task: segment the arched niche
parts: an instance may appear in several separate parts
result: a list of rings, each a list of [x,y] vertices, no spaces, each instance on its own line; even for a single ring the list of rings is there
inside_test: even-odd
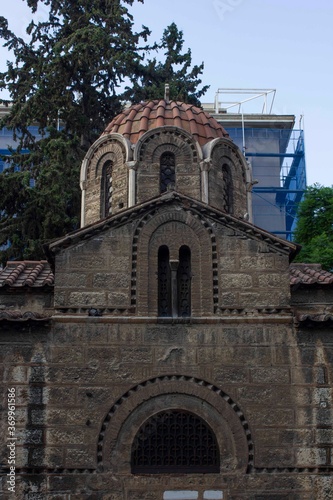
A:
[[[212,141],[204,147],[205,162],[209,162],[208,177],[208,203],[217,208],[238,217],[242,217],[251,211],[250,194],[251,181],[252,181],[250,169],[244,157],[238,147],[229,140],[221,138]]]
[[[121,396],[110,409],[103,422],[98,442],[98,462],[99,470],[131,475],[136,472],[133,468],[133,447],[140,431],[150,419],[155,419],[161,413],[179,412],[192,415],[208,429],[216,443],[217,458],[215,454],[214,469],[210,473],[230,473],[238,471],[244,473],[249,465],[253,463],[253,448],[251,434],[246,420],[239,407],[220,389],[200,379],[178,375],[168,375],[155,378],[137,385]],[[200,471],[194,467],[189,473],[195,474]],[[170,473],[177,474],[177,470]],[[197,437],[200,439],[200,431]]]
[[[80,183],[82,192],[81,223],[82,226],[95,222],[108,215],[116,213],[128,206],[128,173],[127,158],[131,157],[130,148],[127,140],[117,134],[112,134],[108,136],[103,136],[92,145],[82,163],[81,172],[81,181]],[[110,202],[109,213],[105,212],[106,200],[105,198],[108,187],[103,182],[103,176],[105,173],[107,164],[112,164],[112,197],[110,196]]]
[[[148,218],[139,231],[135,233],[135,254],[132,266],[135,270],[132,281],[132,300],[136,302],[138,316],[158,316],[158,264],[159,249],[163,246],[167,247],[169,254],[169,263],[176,279],[181,255],[180,251],[181,247],[187,247],[190,254],[191,278],[190,286],[192,291],[190,301],[191,316],[214,315],[214,297],[217,293],[216,286],[217,277],[213,275],[213,262],[216,258],[216,244],[213,240],[212,229],[208,230],[197,218],[177,206],[172,207],[168,205],[165,209],[161,208],[154,216]]]
[[[135,147],[133,154],[136,161],[136,203],[141,203],[166,191],[166,188],[161,181],[161,171],[166,159],[172,160],[174,173],[167,183],[168,189],[172,189],[196,199],[201,199],[201,184],[200,161],[202,158],[202,151],[200,146],[185,130],[174,127],[161,127],[146,132],[139,140]]]

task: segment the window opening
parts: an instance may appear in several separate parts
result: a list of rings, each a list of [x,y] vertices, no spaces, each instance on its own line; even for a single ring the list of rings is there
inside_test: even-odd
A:
[[[150,417],[141,427],[136,435],[132,447],[132,455],[131,459],[132,473],[215,473],[219,472],[220,465],[219,450],[215,435],[207,424],[199,417],[189,412],[180,410],[167,410]]]
[[[113,189],[112,182],[112,168],[113,166],[112,161],[109,160],[104,163],[102,170],[101,183],[101,207],[100,214],[101,218],[106,217],[112,213],[112,193]]]
[[[177,273],[178,291],[178,316],[183,317],[187,317],[191,315],[191,253],[189,247],[185,246],[182,246],[179,251],[179,264]]]
[[[161,155],[160,162],[160,189],[161,193],[165,192],[169,188],[175,186],[175,154],[168,152],[166,152]]]
[[[163,500],[197,500],[198,498],[198,492],[193,490],[167,490],[169,491],[165,491],[163,496]]]
[[[158,253],[158,315],[162,317],[166,317],[171,316],[171,272],[169,262],[169,250],[167,246],[160,246]]]
[[[232,213],[233,211],[233,189],[231,173],[230,169],[228,165],[223,165],[222,167],[223,185],[222,189],[223,191],[222,195],[223,203],[223,209],[228,213]]]

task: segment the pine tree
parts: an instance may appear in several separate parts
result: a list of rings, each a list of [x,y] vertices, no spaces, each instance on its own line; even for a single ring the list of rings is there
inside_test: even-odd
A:
[[[17,141],[17,149],[12,151],[11,166],[0,175],[0,249],[0,259],[2,263],[11,258],[41,258],[43,254],[42,246],[45,241],[62,235],[78,226],[80,195],[78,182],[80,163],[87,149],[103,130],[105,126],[121,109],[124,97],[118,89],[125,79],[133,81],[147,47],[148,28],[143,26],[140,33],[133,32],[133,20],[126,6],[132,5],[135,0],[26,0],[33,14],[41,3],[48,8],[48,20],[36,23],[32,20],[27,29],[29,40],[25,41],[10,30],[6,19],[0,16],[0,37],[5,41],[4,45],[14,56],[16,62],[8,62],[6,71],[0,74],[0,89],[6,89],[13,104],[8,115],[0,123],[13,131],[13,136]],[[29,128],[37,123],[42,139],[38,141]]]
[[[186,52],[182,53],[184,43],[183,32],[178,29],[174,22],[164,30],[159,49],[163,52],[164,60],[158,62],[156,57],[140,63],[140,69],[137,73],[141,75],[127,91],[125,95],[130,102],[137,102],[163,98],[165,84],[168,83],[170,90],[170,99],[184,102],[200,106],[200,99],[210,87],[206,86],[198,89],[202,81],[199,77],[202,73],[205,64],[196,65],[191,68],[192,60],[192,56],[190,48]]]

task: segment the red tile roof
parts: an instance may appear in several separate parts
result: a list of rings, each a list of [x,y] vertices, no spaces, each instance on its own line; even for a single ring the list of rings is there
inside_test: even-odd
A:
[[[294,263],[290,265],[290,285],[321,285],[325,284],[328,285],[333,284],[333,274],[327,271],[323,270],[321,264],[314,264]]]
[[[183,129],[190,133],[202,146],[213,139],[221,137],[229,137],[229,135],[221,125],[212,117],[200,108],[196,106],[174,101],[156,100],[133,105],[114,118],[102,134],[118,133],[129,139],[134,145],[144,133],[155,128],[165,126],[175,126]]]
[[[0,287],[10,286],[15,288],[26,286],[36,288],[34,287],[52,286],[54,283],[54,276],[48,262],[44,261],[9,261],[4,269],[0,271]],[[323,270],[321,264],[296,264],[294,263],[290,265],[290,285],[329,285],[333,284],[333,274]]]
[[[9,261],[4,269],[0,271],[0,287],[10,286],[11,287],[24,287],[24,286],[36,288],[36,287],[51,286],[54,284],[54,277],[49,264],[46,260],[41,261]]]

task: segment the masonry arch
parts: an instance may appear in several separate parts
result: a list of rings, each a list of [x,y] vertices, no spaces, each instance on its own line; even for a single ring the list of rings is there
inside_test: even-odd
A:
[[[158,316],[158,287],[159,249],[163,246],[168,248],[170,264],[173,268],[176,281],[179,264],[185,258],[181,256],[181,247],[187,247],[190,258],[190,286],[192,290],[190,301],[191,316],[214,315],[214,297],[218,297],[217,289],[218,285],[217,275],[214,271],[217,257],[215,237],[211,228],[207,227],[189,212],[176,205],[172,210],[169,205],[167,209],[161,208],[155,214],[150,216],[135,235],[135,247],[133,263],[132,284],[132,302],[136,304],[138,316]]]
[[[197,419],[210,429],[216,439],[219,459],[215,461],[214,473],[227,473],[238,471],[245,473],[248,467],[253,464],[253,444],[247,421],[241,410],[230,397],[219,388],[203,380],[192,377],[180,375],[167,375],[145,381],[132,388],[118,399],[110,409],[104,420],[99,437],[98,448],[98,467],[100,471],[106,471],[111,469],[116,473],[132,474],[133,448],[138,432],[150,418],[155,418],[161,412],[183,412],[192,414]],[[191,473],[200,472],[194,468]]]
[[[209,204],[215,207],[238,217],[243,217],[245,213],[249,213],[251,208],[249,204],[250,202],[249,190],[252,185],[251,173],[248,165],[244,157],[238,147],[225,139],[222,138],[213,140],[204,147],[204,153],[207,162],[209,159],[208,184],[208,200]]]
[[[130,147],[127,140],[118,134],[112,134],[109,136],[103,136],[94,143],[89,150],[82,163],[80,183],[82,192],[81,215],[81,226],[95,222],[108,215],[113,214],[128,206],[128,171],[127,160],[131,155]],[[108,197],[111,202],[106,214],[105,208],[107,199],[106,194],[110,187],[103,183],[103,175],[105,172],[105,165],[112,162],[112,200]]]
[[[195,199],[201,199],[201,182],[200,161],[202,157],[202,151],[200,146],[189,133],[182,129],[175,127],[168,127],[166,126],[147,131],[139,140],[134,149],[134,158],[136,162],[136,202],[140,203],[148,199],[159,195],[169,189],[173,189]],[[165,170],[168,175],[165,175]]]

